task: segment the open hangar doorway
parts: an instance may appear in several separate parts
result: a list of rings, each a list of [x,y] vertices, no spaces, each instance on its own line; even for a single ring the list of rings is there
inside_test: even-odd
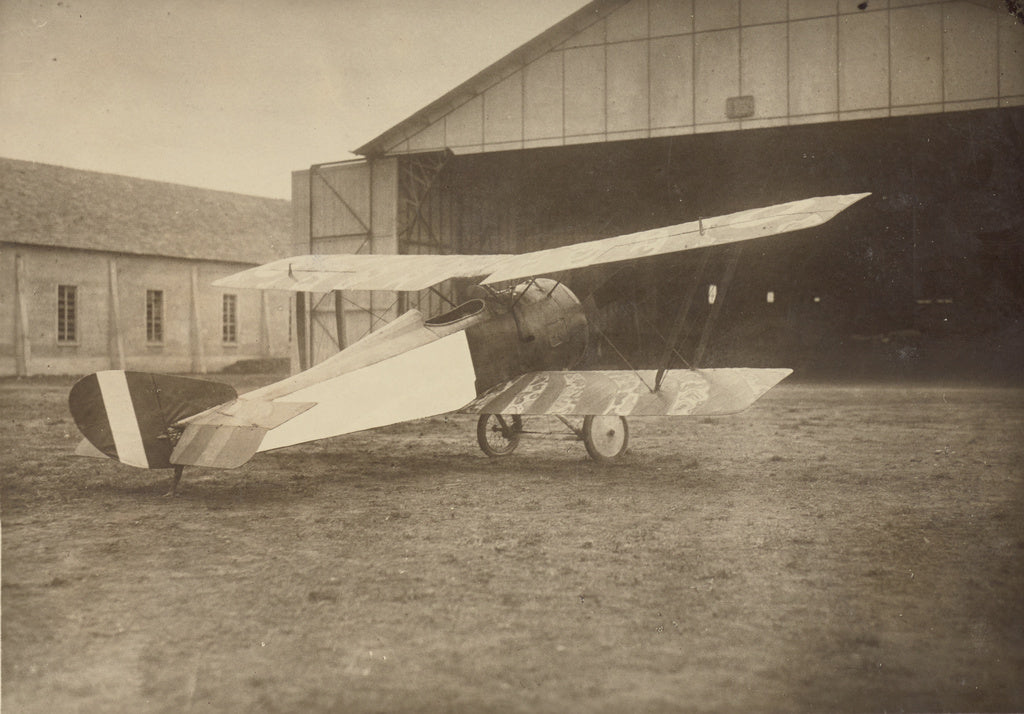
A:
[[[1024,109],[1005,109],[926,115],[454,156],[443,164],[421,209],[437,221],[438,252],[481,253],[521,252],[604,237],[820,195],[867,192],[873,194],[823,226],[762,241],[580,271],[560,277],[583,299],[592,299],[602,337],[592,339],[587,366],[654,366],[680,308],[691,303],[673,366],[792,366],[810,374],[926,376],[973,369],[1013,376],[1019,369],[1024,219]],[[399,236],[398,252],[410,252]]]

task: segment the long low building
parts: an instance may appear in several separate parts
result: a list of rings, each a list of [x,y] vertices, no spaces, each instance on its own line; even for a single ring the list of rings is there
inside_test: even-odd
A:
[[[81,374],[112,367],[148,371],[204,373],[255,360],[278,360],[289,357],[289,302],[286,296],[248,291],[226,291],[210,286],[215,279],[282,256],[289,241],[290,209],[288,201],[248,196],[2,158],[0,162],[0,322],[0,375]]]

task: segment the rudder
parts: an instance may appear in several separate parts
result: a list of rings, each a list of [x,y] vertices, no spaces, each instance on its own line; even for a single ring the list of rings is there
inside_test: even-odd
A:
[[[113,370],[96,372],[82,379],[73,386],[69,395],[69,408],[76,425],[89,442],[105,455],[132,466],[152,469],[171,468],[170,457],[178,431],[171,428],[180,420],[237,398],[234,387],[221,383],[169,375]]]

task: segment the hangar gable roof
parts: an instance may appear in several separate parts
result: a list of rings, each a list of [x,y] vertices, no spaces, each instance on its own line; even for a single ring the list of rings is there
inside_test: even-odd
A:
[[[475,153],[793,125],[973,110],[1024,105],[1024,30],[1001,0],[760,0],[596,0],[355,151],[365,156],[406,154],[449,149],[455,153]]]
[[[0,241],[33,245],[230,262],[259,264],[282,256],[290,241],[290,201],[264,198],[11,159],[0,159]]]
[[[429,127],[468,101],[521,69],[600,20],[622,5],[628,4],[629,0],[595,0],[494,63],[433,102],[369,142],[355,150],[356,154],[367,156],[391,152],[395,145]]]

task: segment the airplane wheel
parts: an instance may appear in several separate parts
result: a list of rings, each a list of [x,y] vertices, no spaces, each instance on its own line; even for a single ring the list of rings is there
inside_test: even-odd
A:
[[[477,429],[477,437],[480,448],[489,457],[507,456],[515,450],[519,443],[523,429],[521,415],[513,415],[509,418],[498,414],[482,414],[478,420]]]
[[[586,449],[591,458],[599,462],[610,462],[624,454],[628,447],[629,439],[628,425],[624,416],[601,416],[586,416],[583,423],[582,434]]]

